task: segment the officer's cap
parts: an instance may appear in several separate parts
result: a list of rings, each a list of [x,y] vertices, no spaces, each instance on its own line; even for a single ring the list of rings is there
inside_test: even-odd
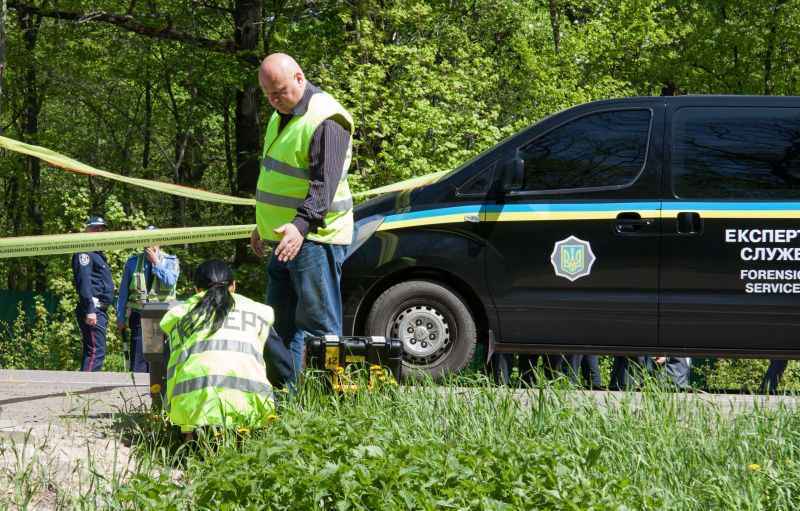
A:
[[[104,219],[100,216],[90,216],[87,221],[85,225],[88,227],[89,226],[101,226],[106,227],[107,225]]]

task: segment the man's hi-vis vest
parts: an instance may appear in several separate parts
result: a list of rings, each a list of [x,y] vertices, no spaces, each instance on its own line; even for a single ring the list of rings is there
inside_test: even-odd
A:
[[[308,193],[309,187],[309,150],[314,132],[324,120],[332,118],[347,128],[351,135],[343,170],[333,201],[324,219],[325,225],[319,228],[316,233],[309,233],[306,238],[323,243],[347,245],[351,243],[353,231],[353,201],[347,181],[347,177],[352,155],[353,120],[349,113],[330,95],[320,92],[311,96],[306,114],[291,119],[278,134],[280,118],[277,112],[273,113],[266,131],[263,156],[256,194],[256,217],[259,233],[263,240],[279,241],[281,237],[274,229],[292,221]]]
[[[169,310],[159,324],[168,337],[170,352],[167,372],[166,407],[171,422],[187,432],[199,426],[212,425],[258,427],[266,424],[274,410],[272,387],[267,379],[263,351],[274,318],[272,308],[234,293],[235,305],[218,331],[210,335],[206,327],[185,338],[179,335],[177,324],[204,296],[202,292],[195,295],[182,304]]]
[[[141,309],[143,304],[147,302],[167,302],[176,300],[176,284],[170,287],[164,286],[159,278],[153,272],[152,279],[153,279],[151,288],[148,292],[146,274],[144,267],[145,255],[139,254],[136,261],[136,266],[129,283],[129,290],[127,306],[133,309]]]

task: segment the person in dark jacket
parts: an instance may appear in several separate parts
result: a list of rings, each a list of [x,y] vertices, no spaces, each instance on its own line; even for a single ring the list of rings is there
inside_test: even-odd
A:
[[[98,371],[102,369],[106,351],[106,337],[108,322],[108,308],[113,299],[114,286],[109,265],[104,254],[100,251],[75,253],[72,258],[73,280],[79,298],[75,313],[82,337],[83,347],[81,371]],[[106,230],[106,223],[102,217],[93,216],[88,219],[85,229],[87,233],[101,232]]]

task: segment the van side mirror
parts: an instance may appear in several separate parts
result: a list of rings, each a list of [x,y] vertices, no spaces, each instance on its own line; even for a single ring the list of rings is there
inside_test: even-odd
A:
[[[503,191],[506,192],[514,191],[522,189],[524,177],[524,160],[515,155],[515,157],[507,161],[503,170]]]

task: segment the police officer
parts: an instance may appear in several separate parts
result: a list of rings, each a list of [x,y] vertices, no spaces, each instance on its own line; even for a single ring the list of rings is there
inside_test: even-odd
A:
[[[76,313],[76,318],[81,332],[83,343],[82,363],[81,371],[98,371],[102,369],[106,348],[106,336],[108,321],[107,309],[113,298],[114,286],[110,269],[104,254],[98,251],[73,254],[72,261],[74,284],[79,297]],[[106,224],[103,218],[98,216],[90,216],[85,226],[85,233],[101,232],[106,230]]]
[[[771,359],[768,368],[763,377],[760,389],[761,393],[767,393],[774,394],[777,392],[777,388],[784,373],[788,365],[788,359]]]
[[[178,258],[163,251],[157,246],[146,247],[143,252],[132,256],[126,262],[116,305],[118,330],[122,333],[126,328],[130,328],[130,362],[129,367],[132,372],[149,372],[149,365],[144,358],[143,351],[141,317],[139,311],[146,302],[168,302],[176,300],[176,286],[180,271]],[[146,230],[156,230],[155,226],[149,225]]]

